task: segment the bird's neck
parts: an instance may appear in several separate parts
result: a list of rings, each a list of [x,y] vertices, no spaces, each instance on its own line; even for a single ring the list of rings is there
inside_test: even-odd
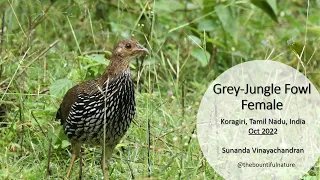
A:
[[[105,70],[102,76],[101,77],[102,80],[105,81],[109,79],[112,79],[116,77],[120,74],[127,70],[128,70],[129,66],[129,60],[126,59],[118,56],[112,55],[110,59],[110,61],[111,61],[109,65]]]

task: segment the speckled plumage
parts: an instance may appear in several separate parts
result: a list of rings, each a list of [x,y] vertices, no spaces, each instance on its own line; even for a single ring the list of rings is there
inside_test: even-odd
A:
[[[62,121],[64,129],[69,139],[78,143],[83,143],[88,144],[99,145],[103,143],[104,136],[103,135],[104,130],[103,126],[105,117],[106,127],[106,145],[115,146],[127,130],[135,114],[135,108],[134,87],[129,68],[117,76],[105,82],[102,86],[102,88],[97,88],[97,90],[90,93],[83,93],[79,94],[76,102],[71,107],[70,113],[65,121]]]
[[[148,50],[134,40],[121,40],[115,47],[110,59],[110,64],[106,69],[102,76],[92,80],[81,83],[68,90],[64,98],[56,115],[56,119],[60,119],[63,128],[71,143],[72,149],[72,158],[69,169],[66,177],[69,178],[75,159],[79,156],[81,157],[81,144],[99,145],[103,146],[102,168],[104,173],[104,178],[108,180],[107,162],[110,158],[114,149],[128,129],[135,114],[135,106],[134,85],[131,76],[129,65],[130,60],[137,54],[148,53]]]

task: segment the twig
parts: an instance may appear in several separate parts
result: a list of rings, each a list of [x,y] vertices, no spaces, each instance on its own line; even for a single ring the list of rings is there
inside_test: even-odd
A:
[[[37,21],[32,23],[29,29],[29,31],[33,30],[34,29],[42,22],[43,22],[43,21],[48,15],[47,13],[52,6],[54,2],[52,1],[51,1],[49,6],[43,11],[41,18]]]
[[[181,87],[182,85],[181,92],[181,104],[182,112],[181,110],[182,116],[183,119],[185,115],[185,86],[184,88],[185,83],[184,82],[186,81],[183,81]],[[178,179],[181,179],[182,174],[181,167],[178,174]],[[180,159],[180,163],[182,167],[183,161],[183,154],[181,154]]]
[[[18,23],[18,24],[22,31],[25,37],[27,37],[27,36],[21,24],[15,11],[12,5],[9,0],[8,1],[8,2],[10,5],[13,13]]]
[[[132,180],[135,179],[132,169],[129,162],[127,161],[126,160],[129,170],[130,170],[131,178]]]
[[[69,18],[69,16],[66,16],[70,27],[72,33],[77,46],[78,50],[80,54],[81,56],[82,54],[82,52],[78,41],[75,33],[73,27]]]
[[[151,177],[151,168],[150,153],[150,143],[151,139],[150,132],[150,119],[148,119],[148,177]]]
[[[48,47],[43,51],[35,58],[28,64],[27,64],[25,68],[23,69],[22,70],[19,74],[17,74],[16,78],[17,76],[17,78],[23,74],[28,68],[29,67],[37,60],[39,59],[48,51],[60,41],[58,40],[56,40],[56,41],[49,45],[49,47]]]
[[[0,79],[1,79],[3,71],[3,66],[4,65],[0,64]],[[1,85],[0,87],[1,89]],[[0,52],[0,54],[1,54],[1,53]]]
[[[46,138],[47,136],[43,130],[40,124],[36,118],[33,113],[33,111],[31,111],[31,114],[34,119],[39,127],[42,133]]]
[[[213,68],[215,63],[215,59],[217,52],[217,48],[215,44],[212,44],[212,49],[213,47],[210,60],[209,65],[210,68]]]
[[[54,2],[52,0],[50,4],[45,10],[43,10],[41,14],[38,15],[35,19],[31,20],[31,14],[28,18],[28,25],[26,42],[27,40],[25,47],[21,49],[22,53],[25,49],[29,49],[29,48],[31,44],[31,40],[33,35],[35,31],[35,28],[39,25],[45,20],[48,15],[48,12],[49,10],[52,6]]]
[[[140,57],[136,59],[136,63],[138,68],[138,73],[143,69],[144,61],[144,57],[143,59],[141,55]],[[152,15],[152,19],[150,27],[148,33],[147,37],[144,35],[147,42],[151,37],[152,33],[153,23],[152,24],[154,17],[154,15]],[[148,5],[148,3],[146,3],[146,4],[143,8],[142,6],[143,10],[141,14],[140,12],[140,15],[137,21],[135,27],[138,23],[140,19],[141,20],[142,17],[145,12]],[[137,88],[141,94],[141,92],[142,83],[140,80],[137,84]],[[131,33],[132,35],[133,31],[133,29]]]
[[[81,147],[80,147],[79,162],[79,180],[82,180],[82,171],[83,161],[82,154],[83,152],[81,151],[83,151]]]
[[[86,55],[97,54],[107,54],[108,56],[109,52],[107,52],[104,50],[89,50],[91,51],[86,51],[81,54],[82,56]]]
[[[20,154],[21,152],[20,156],[22,157],[23,153],[23,148],[24,134],[24,126],[22,126],[22,133],[20,146],[21,148]],[[20,121],[23,122],[24,122],[23,120],[22,113],[23,115],[22,110],[23,112],[22,108],[22,104],[20,103],[19,107],[19,111]]]
[[[174,129],[172,129],[172,130],[165,133],[157,137],[156,137],[155,141],[156,140],[163,138],[164,136],[168,136],[167,135],[179,130],[187,127],[187,125],[182,125]],[[194,124],[196,123],[191,123],[190,126],[193,124]]]
[[[47,170],[46,168],[47,175],[51,175],[51,171],[50,166],[51,156],[52,142],[52,138],[51,138],[47,135],[45,133],[40,124],[33,113],[33,111],[31,111],[31,114],[34,119],[39,127],[40,129],[40,130],[45,137],[49,138],[49,142],[48,153],[48,157]]]
[[[16,78],[17,78],[23,74],[28,68],[29,67],[37,60],[39,59],[49,50],[59,42],[59,40],[57,40],[51,44],[35,58],[31,61],[30,62],[30,63],[26,65],[26,67],[19,72],[16,76]],[[8,78],[6,79],[0,83],[0,85],[4,83],[5,82],[11,78]]]
[[[46,172],[47,170],[47,175],[51,175],[50,163],[51,161],[51,156],[52,142],[52,138],[49,138],[49,142],[48,153],[48,159],[47,168]]]
[[[192,137],[192,135],[195,133],[196,127],[195,125],[194,127],[188,141],[188,144],[190,144]]]
[[[11,78],[12,79],[8,78],[0,84],[0,87],[6,80],[10,80],[10,81],[6,87],[4,92],[0,99],[1,102],[4,98],[6,94],[14,79],[17,73],[20,68],[22,63],[26,56],[29,51],[29,48],[25,53],[20,61],[19,60],[18,66],[15,71]]]
[[[185,114],[185,90],[184,86],[185,82],[184,84],[185,81],[182,82],[181,94],[182,98],[181,99],[181,103],[182,113],[181,111],[182,115],[182,118],[184,118]]]
[[[5,10],[2,15],[2,22],[1,31],[0,46],[0,55],[1,57],[3,43],[4,39],[4,33],[5,19]]]

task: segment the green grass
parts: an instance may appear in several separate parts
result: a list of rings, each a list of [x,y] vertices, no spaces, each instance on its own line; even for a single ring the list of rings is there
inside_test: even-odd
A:
[[[134,122],[114,153],[109,171],[112,179],[127,179],[133,176],[137,179],[151,177],[158,179],[222,179],[206,161],[195,136],[196,116],[200,101],[209,84],[220,74],[229,68],[244,61],[267,58],[287,64],[301,70],[319,89],[319,36],[320,32],[319,9],[320,0],[310,2],[310,8],[307,10],[307,1],[280,1],[275,10],[279,23],[274,22],[265,12],[246,1],[224,1],[220,4],[227,7],[234,13],[232,18],[222,18],[224,10],[214,9],[219,3],[215,0],[175,1],[173,6],[163,1],[123,1],[113,0],[109,2],[76,0],[58,1],[52,4],[48,1],[0,1],[0,12],[5,12],[5,23],[4,40],[1,45],[0,74],[0,104],[5,104],[7,108],[7,119],[1,123],[7,127],[0,127],[0,179],[35,179],[64,178],[71,158],[69,142],[62,132],[59,122],[54,121],[55,113],[67,88],[76,83],[93,78],[102,73],[107,63],[100,59],[104,56],[108,57],[108,52],[118,40],[129,37],[133,37],[146,46],[152,53],[146,57],[132,61],[132,71],[136,84],[137,115]],[[100,166],[101,147],[86,147],[84,149],[84,179],[101,179],[102,173]],[[47,178],[46,169],[49,138],[53,138],[53,148],[51,158],[52,175]],[[319,177],[318,162],[306,175],[306,179]],[[54,83],[63,78],[64,88],[53,90]],[[77,180],[79,167],[77,160],[71,178]],[[305,45],[305,53],[301,58],[297,58]],[[233,27],[227,26],[234,23],[240,25]],[[150,135],[150,149],[147,143]],[[148,134],[148,122],[151,126]],[[58,43],[50,47],[58,39]]]

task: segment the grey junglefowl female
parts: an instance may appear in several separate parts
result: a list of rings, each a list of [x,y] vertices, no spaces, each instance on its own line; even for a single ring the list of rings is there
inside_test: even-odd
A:
[[[114,149],[128,129],[130,124],[134,117],[135,113],[135,105],[134,84],[131,78],[129,63],[137,54],[149,53],[147,49],[134,40],[125,39],[119,42],[114,49],[110,59],[110,64],[106,69],[102,76],[79,84],[70,89],[65,96],[56,115],[56,119],[60,119],[64,129],[65,133],[68,137],[71,143],[72,151],[72,157],[67,176],[69,179],[74,162],[79,155],[81,160],[81,144],[97,145],[101,145],[103,150],[102,155],[102,166],[104,179],[108,179],[108,161],[111,157]],[[81,167],[80,169],[80,178],[81,176]]]

